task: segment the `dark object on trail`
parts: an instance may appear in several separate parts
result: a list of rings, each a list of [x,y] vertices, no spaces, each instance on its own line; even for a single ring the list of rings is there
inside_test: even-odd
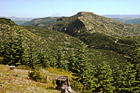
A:
[[[70,86],[70,84],[69,80],[67,76],[61,76],[56,79],[56,83],[57,87],[55,88],[60,89],[61,89],[62,85]]]
[[[72,93],[72,89],[71,89],[69,80],[67,76],[61,76],[56,79],[56,83],[57,87],[55,88],[60,89],[61,89],[61,93]]]
[[[15,66],[9,66],[10,68],[10,70],[14,70],[15,68]]]

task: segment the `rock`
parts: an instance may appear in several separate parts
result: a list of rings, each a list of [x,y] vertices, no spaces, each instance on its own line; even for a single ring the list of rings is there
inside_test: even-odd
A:
[[[11,70],[14,70],[15,68],[15,66],[9,66]]]

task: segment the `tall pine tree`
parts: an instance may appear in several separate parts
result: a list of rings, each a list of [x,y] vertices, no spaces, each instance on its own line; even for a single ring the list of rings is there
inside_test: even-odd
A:
[[[105,62],[102,63],[97,66],[96,75],[95,76],[97,79],[96,84],[94,92],[96,91],[97,92],[109,93],[113,93],[114,89],[115,91],[115,86],[114,88],[112,81],[113,83],[112,70],[111,71],[110,66]]]

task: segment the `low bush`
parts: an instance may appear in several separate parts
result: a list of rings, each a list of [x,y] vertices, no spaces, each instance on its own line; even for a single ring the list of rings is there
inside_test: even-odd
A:
[[[40,73],[39,71],[35,70],[31,72],[29,72],[29,75],[28,75],[30,79],[34,80],[38,82],[44,82],[44,80],[46,80]]]
[[[81,82],[74,80],[72,80],[70,81],[72,89],[76,91],[82,91],[83,87],[85,87],[81,84],[83,83],[79,83]]]

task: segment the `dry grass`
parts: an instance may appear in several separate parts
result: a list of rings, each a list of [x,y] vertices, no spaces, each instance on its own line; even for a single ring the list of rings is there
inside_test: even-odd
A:
[[[10,70],[8,66],[2,65],[0,65],[0,93],[60,93],[60,91],[55,89],[54,86],[56,86],[52,83],[53,79],[53,78],[51,80],[51,77],[53,76],[54,78],[55,76],[57,77],[58,75],[54,75],[54,76],[51,74],[52,76],[50,76],[49,76],[49,74],[47,75],[50,77],[50,78],[48,82],[46,83],[34,82],[36,81],[31,80],[28,78],[28,74],[29,70],[25,70],[19,69]],[[41,71],[40,69],[41,73],[43,73],[42,69]]]
[[[56,75],[60,76],[60,75],[64,76],[68,76],[70,80],[72,77],[73,79],[73,73],[69,71],[65,71],[64,69],[59,69],[50,67],[45,69],[45,70],[49,71],[47,72],[54,74],[52,75]],[[52,78],[53,78],[53,77],[52,76]]]

